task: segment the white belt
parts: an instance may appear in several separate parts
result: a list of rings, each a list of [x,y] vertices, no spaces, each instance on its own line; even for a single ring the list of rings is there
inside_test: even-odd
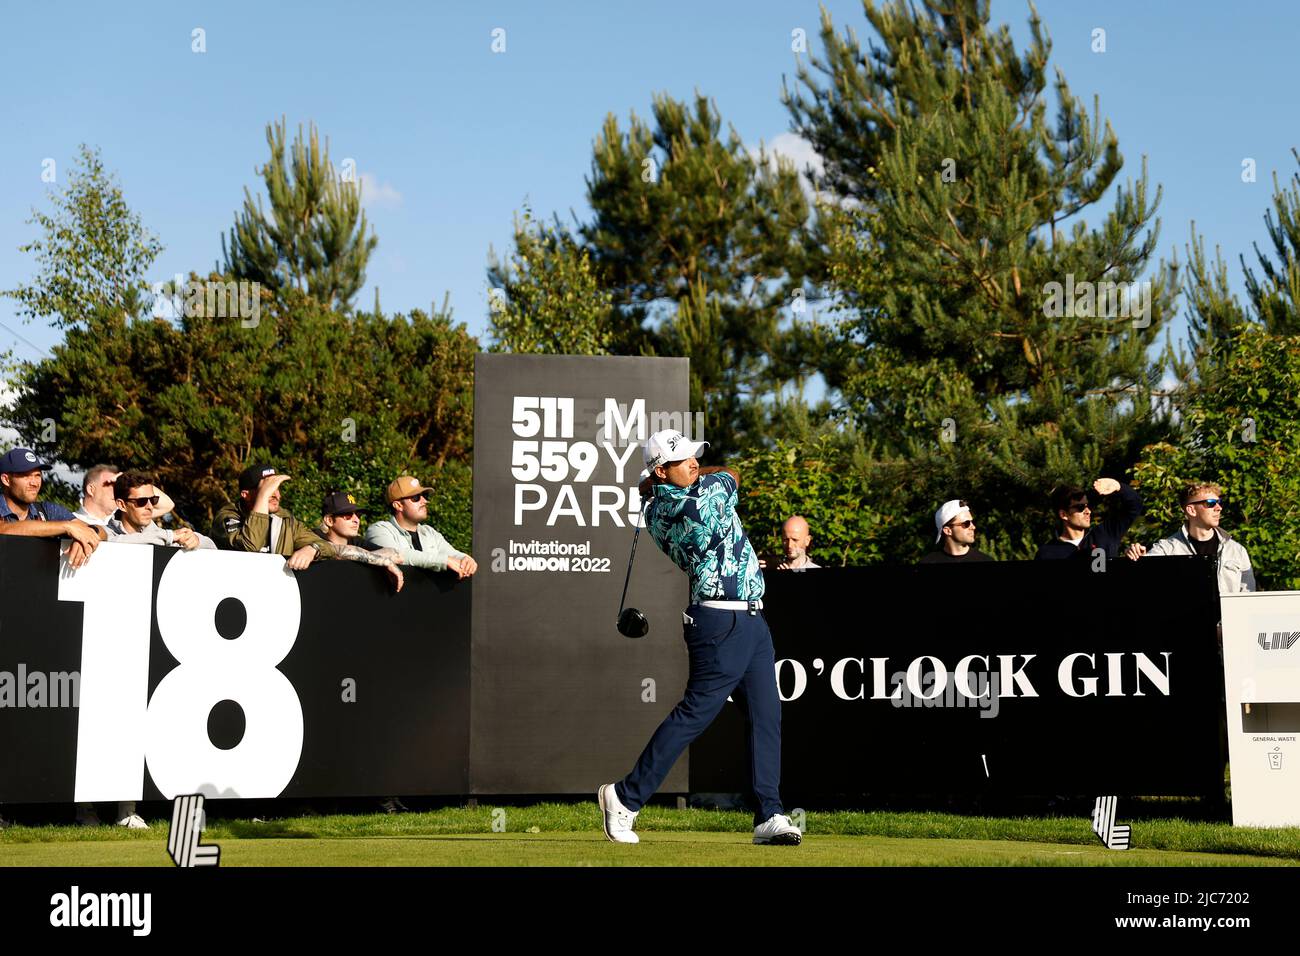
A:
[[[697,602],[699,606],[708,608],[728,610],[759,610],[763,609],[763,603],[761,599],[753,602],[745,601],[709,600]]]

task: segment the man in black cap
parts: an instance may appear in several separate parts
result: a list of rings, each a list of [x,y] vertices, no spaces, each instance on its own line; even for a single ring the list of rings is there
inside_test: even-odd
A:
[[[67,551],[69,564],[74,568],[81,567],[106,535],[102,528],[93,528],[79,520],[67,509],[55,503],[37,501],[43,482],[43,471],[54,467],[40,460],[31,449],[14,448],[0,458],[0,534],[41,537],[69,537],[73,539]]]
[[[403,562],[402,556],[393,549],[374,545],[359,537],[360,520],[359,508],[353,495],[345,492],[331,492],[325,495],[322,506],[322,523],[314,532],[334,547],[340,559],[351,560],[382,567],[393,580],[396,592],[400,592],[404,583],[402,571],[396,566]]]
[[[285,557],[290,570],[305,570],[316,558],[337,558],[334,547],[312,531],[306,524],[280,508],[279,488],[290,476],[277,473],[275,467],[269,466],[248,466],[239,477],[239,504],[224,506],[215,516],[211,536],[220,549],[264,553],[275,553]]]

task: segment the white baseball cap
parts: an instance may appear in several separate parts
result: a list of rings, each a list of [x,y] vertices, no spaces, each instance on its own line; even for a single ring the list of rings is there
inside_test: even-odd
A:
[[[967,503],[958,499],[946,501],[936,512],[934,517],[937,534],[936,539],[936,544],[942,540],[942,528],[964,511],[969,511]]]
[[[691,442],[681,432],[674,430],[662,430],[650,436],[644,448],[644,461],[647,471],[652,471],[655,467],[671,462],[682,461],[692,457],[697,457],[700,452],[710,444],[706,441],[698,442]]]

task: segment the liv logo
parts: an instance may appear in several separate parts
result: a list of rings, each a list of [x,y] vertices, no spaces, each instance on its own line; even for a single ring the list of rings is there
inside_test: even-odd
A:
[[[1092,828],[1094,832],[1110,850],[1127,850],[1130,844],[1131,826],[1115,823],[1117,802],[1117,796],[1097,797],[1092,817]]]
[[[1300,638],[1300,631],[1296,632],[1274,632],[1270,635],[1266,632],[1259,633],[1257,639],[1259,646],[1264,650],[1289,650]]]
[[[205,798],[200,794],[178,795],[173,802],[173,813],[168,840],[168,852],[175,864],[183,868],[219,865],[220,847],[214,844],[205,845],[200,843],[202,833],[205,828],[205,816],[202,809]]]

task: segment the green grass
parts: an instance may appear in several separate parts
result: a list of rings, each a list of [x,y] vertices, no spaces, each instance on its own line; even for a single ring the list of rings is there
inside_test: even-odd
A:
[[[639,847],[616,846],[604,840],[595,803],[546,803],[523,807],[461,807],[405,814],[302,816],[259,822],[243,819],[212,819],[203,841],[222,845],[224,865],[884,865],[1177,865],[1300,865],[1300,828],[1265,830],[1171,818],[1120,820],[1132,823],[1132,849],[1122,853],[1103,848],[1083,817],[987,817],[934,812],[808,812],[804,845],[798,848],[754,847],[750,842],[752,821],[748,813],[647,806],[638,818]],[[153,820],[150,831],[130,831],[114,827],[14,826],[0,832],[0,865],[170,865],[165,853],[167,820]],[[505,825],[505,832],[493,832],[494,821]]]
[[[549,832],[535,834],[489,833],[384,837],[297,839],[280,837],[213,839],[222,846],[222,866],[862,866],[1230,866],[1285,865],[1285,860],[1257,856],[1138,849],[1120,853],[1107,850],[1099,844],[1075,846],[1034,842],[949,839],[904,839],[874,836],[810,835],[801,847],[758,847],[751,844],[749,834],[718,832],[648,832],[639,846],[612,845],[600,834]],[[34,842],[5,846],[0,854],[4,864],[19,866],[171,866],[161,840]]]

